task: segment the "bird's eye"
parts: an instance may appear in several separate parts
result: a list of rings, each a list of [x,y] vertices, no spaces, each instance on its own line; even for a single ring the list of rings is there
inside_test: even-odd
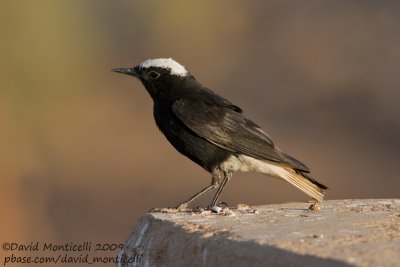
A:
[[[161,74],[155,71],[150,71],[149,73],[149,77],[153,79],[157,79],[160,75]]]

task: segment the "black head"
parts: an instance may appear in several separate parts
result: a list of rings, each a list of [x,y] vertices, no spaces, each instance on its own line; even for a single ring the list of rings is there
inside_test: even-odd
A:
[[[115,72],[129,75],[137,78],[142,82],[146,89],[154,100],[161,98],[169,97],[181,91],[190,84],[196,83],[196,81],[192,75],[180,64],[172,59],[158,58],[160,59],[151,59],[144,62],[139,65],[132,68],[116,68],[111,70]]]

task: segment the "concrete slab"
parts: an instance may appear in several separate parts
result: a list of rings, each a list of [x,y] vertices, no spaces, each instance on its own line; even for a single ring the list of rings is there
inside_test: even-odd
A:
[[[371,199],[369,200],[332,200],[323,202],[320,211],[310,211],[308,203],[291,203],[251,207],[242,205],[235,209],[223,210],[221,215],[202,210],[195,212],[177,212],[171,209],[166,209],[162,212],[145,214],[139,221],[120,254],[126,262],[122,262],[117,266],[282,266],[400,266],[400,199]]]

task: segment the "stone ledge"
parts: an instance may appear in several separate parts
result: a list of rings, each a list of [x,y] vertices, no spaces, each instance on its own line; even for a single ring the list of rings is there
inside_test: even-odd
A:
[[[320,211],[309,211],[307,203],[291,203],[253,207],[256,211],[242,207],[223,214],[211,214],[209,211],[180,213],[150,213],[143,216],[126,242],[120,256],[130,259],[130,263],[119,264],[119,266],[280,266],[400,266],[400,199],[372,199],[370,200],[334,200],[322,202]]]

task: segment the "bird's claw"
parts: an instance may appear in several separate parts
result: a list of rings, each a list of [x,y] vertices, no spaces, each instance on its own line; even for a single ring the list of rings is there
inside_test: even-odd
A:
[[[191,209],[187,206],[189,205],[185,203],[183,203],[179,204],[176,208],[179,212],[183,212],[188,211]]]
[[[223,208],[216,205],[212,206],[209,206],[208,208],[211,212],[219,214],[217,213],[220,213],[223,209]]]

